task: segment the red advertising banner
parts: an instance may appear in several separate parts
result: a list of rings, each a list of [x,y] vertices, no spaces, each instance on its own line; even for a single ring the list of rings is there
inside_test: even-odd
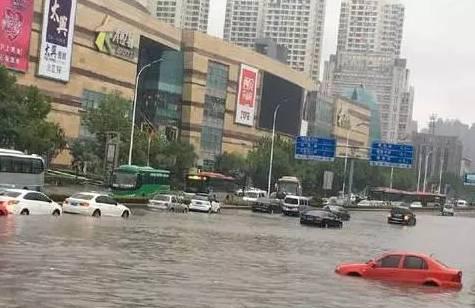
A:
[[[253,126],[255,113],[256,94],[258,77],[258,70],[252,67],[251,67],[242,64],[241,68],[237,101],[236,110],[236,115],[235,122],[240,124],[249,126]]]
[[[3,65],[9,69],[26,72],[28,68],[29,52],[29,47],[33,14],[33,0],[0,0],[0,65]]]

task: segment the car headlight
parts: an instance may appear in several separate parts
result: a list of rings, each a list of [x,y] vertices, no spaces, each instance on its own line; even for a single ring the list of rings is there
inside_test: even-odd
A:
[[[405,217],[404,215],[404,220],[409,220],[409,216],[407,214]]]
[[[388,213],[387,218],[391,218],[391,214],[389,214]]]

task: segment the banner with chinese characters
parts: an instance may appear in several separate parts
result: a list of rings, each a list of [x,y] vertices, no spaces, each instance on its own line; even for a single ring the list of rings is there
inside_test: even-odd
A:
[[[29,47],[33,13],[33,0],[0,0],[0,65],[3,65],[9,69],[25,72],[28,70],[29,52]]]
[[[76,0],[45,0],[42,30],[42,38],[39,59],[39,64],[38,75],[67,82],[69,80],[72,52],[75,21]]]
[[[256,96],[258,76],[258,70],[252,67],[245,65],[241,65],[241,69],[240,73],[238,94],[237,99],[235,121],[236,123],[249,126],[254,126],[254,121],[256,102]]]

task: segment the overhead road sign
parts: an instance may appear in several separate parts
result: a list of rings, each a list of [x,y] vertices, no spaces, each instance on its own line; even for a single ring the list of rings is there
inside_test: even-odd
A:
[[[336,149],[336,141],[337,140],[333,139],[314,137],[301,136],[297,137],[295,147],[295,158],[301,160],[331,161],[335,161]]]
[[[394,144],[378,142],[374,142],[371,148],[370,165],[374,166],[378,166],[396,168],[403,168],[407,169],[412,168],[413,162],[414,153],[414,149],[413,145],[405,144]]]

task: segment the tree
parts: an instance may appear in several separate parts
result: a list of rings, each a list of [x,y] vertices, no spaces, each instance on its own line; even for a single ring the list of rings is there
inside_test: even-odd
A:
[[[8,72],[5,68],[0,67],[0,112],[2,116],[0,119],[0,142],[2,147],[14,148],[25,152],[38,154],[52,158],[58,154],[66,145],[65,134],[58,124],[48,121],[47,117],[51,110],[51,105],[47,97],[41,93],[35,86],[23,87],[17,85],[15,77]]]

